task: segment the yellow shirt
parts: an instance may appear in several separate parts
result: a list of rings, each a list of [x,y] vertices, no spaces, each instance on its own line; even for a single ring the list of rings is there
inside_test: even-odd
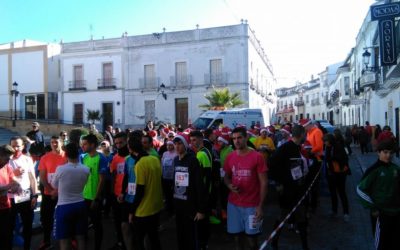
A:
[[[144,156],[137,162],[135,167],[136,181],[136,185],[144,185],[145,189],[144,196],[138,207],[136,211],[135,216],[140,217],[144,217],[156,214],[156,213],[160,212],[163,207],[162,188],[161,182],[162,176],[162,170],[161,166],[160,161],[157,157],[153,156]]]
[[[269,155],[267,151],[266,151],[262,149],[267,149],[270,151],[275,151],[275,146],[273,140],[269,137],[267,136],[265,139],[260,136],[259,137],[258,136],[254,142],[254,144],[255,148],[262,153],[265,159],[267,159]]]

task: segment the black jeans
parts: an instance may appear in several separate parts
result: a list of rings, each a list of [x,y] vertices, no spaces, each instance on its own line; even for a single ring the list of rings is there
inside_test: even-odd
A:
[[[12,250],[13,234],[13,230],[11,218],[11,209],[0,209],[0,249],[3,250]]]
[[[162,185],[165,199],[166,203],[166,209],[169,215],[172,215],[174,210],[173,191],[174,193],[174,181],[172,180],[166,179],[162,179]]]
[[[146,236],[148,236],[150,244],[150,249],[153,250],[161,250],[161,246],[159,238],[158,230],[159,224],[159,213],[153,215],[144,217],[139,217],[135,216],[134,218],[133,225],[136,239],[135,244],[136,245],[135,249],[138,250],[145,250],[144,245],[144,241]]]
[[[193,216],[191,216],[181,211],[177,211],[176,216],[176,228],[178,248],[180,250],[196,250],[200,249],[200,243],[199,239],[198,226],[196,221],[195,223]]]
[[[117,241],[123,243],[122,231],[121,227],[122,221],[122,209],[123,203],[119,203],[116,196],[113,196],[112,203],[112,208],[114,220],[114,224],[116,232],[117,237]]]
[[[85,202],[87,206],[88,216],[90,220],[90,221],[93,225],[95,242],[94,249],[96,250],[100,250],[102,242],[103,236],[102,216],[102,206],[101,201],[97,202],[97,207],[94,209],[91,208],[92,200],[85,199]]]
[[[50,195],[44,195],[43,193],[40,211],[41,221],[43,229],[43,242],[48,243],[50,243],[51,237],[51,233],[53,228],[54,218],[55,207],[57,203],[57,199],[53,199]]]
[[[347,197],[345,184],[347,175],[346,173],[336,173],[330,174],[329,172],[327,177],[329,189],[331,196],[332,208],[332,212],[337,213],[338,207],[338,200],[337,196],[339,195],[342,205],[344,215],[349,213],[348,197],[347,199]]]
[[[25,250],[29,250],[31,242],[32,234],[33,213],[33,209],[31,207],[31,201],[22,202],[22,203],[15,204],[14,199],[11,199],[11,202],[12,206],[11,211],[12,229],[15,229],[15,223],[17,215],[19,214],[21,218],[23,228],[24,248]]]
[[[379,230],[379,235],[377,232],[376,236],[377,238],[375,239],[376,245],[378,250],[395,250],[400,249],[400,244],[398,240],[398,238],[400,234],[400,215],[392,216],[382,215],[382,214],[378,216],[377,225],[377,230]]]

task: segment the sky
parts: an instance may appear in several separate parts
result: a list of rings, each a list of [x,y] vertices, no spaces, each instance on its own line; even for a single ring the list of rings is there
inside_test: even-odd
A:
[[[95,39],[120,37],[125,31],[130,35],[139,35],[160,32],[166,27],[166,32],[193,29],[198,25],[202,28],[239,24],[241,19],[248,20],[248,24],[255,32],[272,64],[278,87],[293,86],[297,81],[305,82],[311,79],[311,74],[315,77],[329,65],[343,61],[354,46],[358,32],[371,4],[377,1],[370,0],[225,0],[86,0],[1,0],[0,5],[0,28],[0,44],[26,39],[47,42],[68,42],[88,40],[91,36]]]

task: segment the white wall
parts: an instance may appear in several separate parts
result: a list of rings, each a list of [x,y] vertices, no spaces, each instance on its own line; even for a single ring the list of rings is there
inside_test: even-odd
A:
[[[9,111],[9,99],[10,95],[9,91],[8,74],[8,55],[0,55],[0,112],[7,111]]]
[[[68,90],[69,85],[73,78],[73,65],[83,65],[83,78],[86,82],[86,86],[87,90],[97,90],[98,84],[98,79],[103,78],[102,71],[102,64],[104,63],[113,62],[113,77],[116,78],[116,84],[117,88],[121,88],[122,73],[121,53],[115,53],[99,52],[95,54],[91,53],[86,54],[77,54],[73,55],[65,54],[62,56],[63,78],[64,91]]]
[[[193,85],[204,85],[204,75],[210,73],[210,60],[215,59],[222,59],[222,72],[228,73],[228,82],[239,83],[243,83],[243,71],[244,59],[242,54],[237,51],[243,51],[243,46],[240,42],[240,39],[226,39],[219,41],[201,41],[197,43],[169,44],[158,46],[131,48],[128,51],[129,77],[127,89],[139,89],[139,79],[144,77],[144,65],[154,64],[156,76],[160,78],[160,84],[164,83],[166,87],[170,86],[170,77],[175,75],[175,62],[186,62],[188,75],[191,75]]]
[[[86,113],[85,115],[87,109],[94,110],[100,110],[102,113],[102,103],[114,103],[114,119],[115,123],[118,123],[118,120],[122,121],[122,94],[122,90],[104,91],[77,92],[64,92],[63,99],[63,120],[71,122],[73,119],[73,108],[75,103],[83,103],[84,113],[84,122],[88,122],[86,119]],[[120,105],[116,105],[119,100]]]
[[[43,51],[34,51],[34,52],[12,53],[12,82],[16,81],[19,85],[18,86],[18,90],[22,93],[37,93],[44,92],[44,70],[43,66],[44,64]]]

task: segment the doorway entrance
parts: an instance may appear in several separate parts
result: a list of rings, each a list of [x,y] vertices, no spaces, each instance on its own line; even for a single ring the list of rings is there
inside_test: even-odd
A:
[[[102,103],[102,129],[105,130],[108,125],[114,126],[114,120],[113,107],[113,103]]]
[[[175,108],[176,124],[177,126],[181,125],[182,128],[187,128],[188,126],[188,98],[179,98],[175,99]]]

